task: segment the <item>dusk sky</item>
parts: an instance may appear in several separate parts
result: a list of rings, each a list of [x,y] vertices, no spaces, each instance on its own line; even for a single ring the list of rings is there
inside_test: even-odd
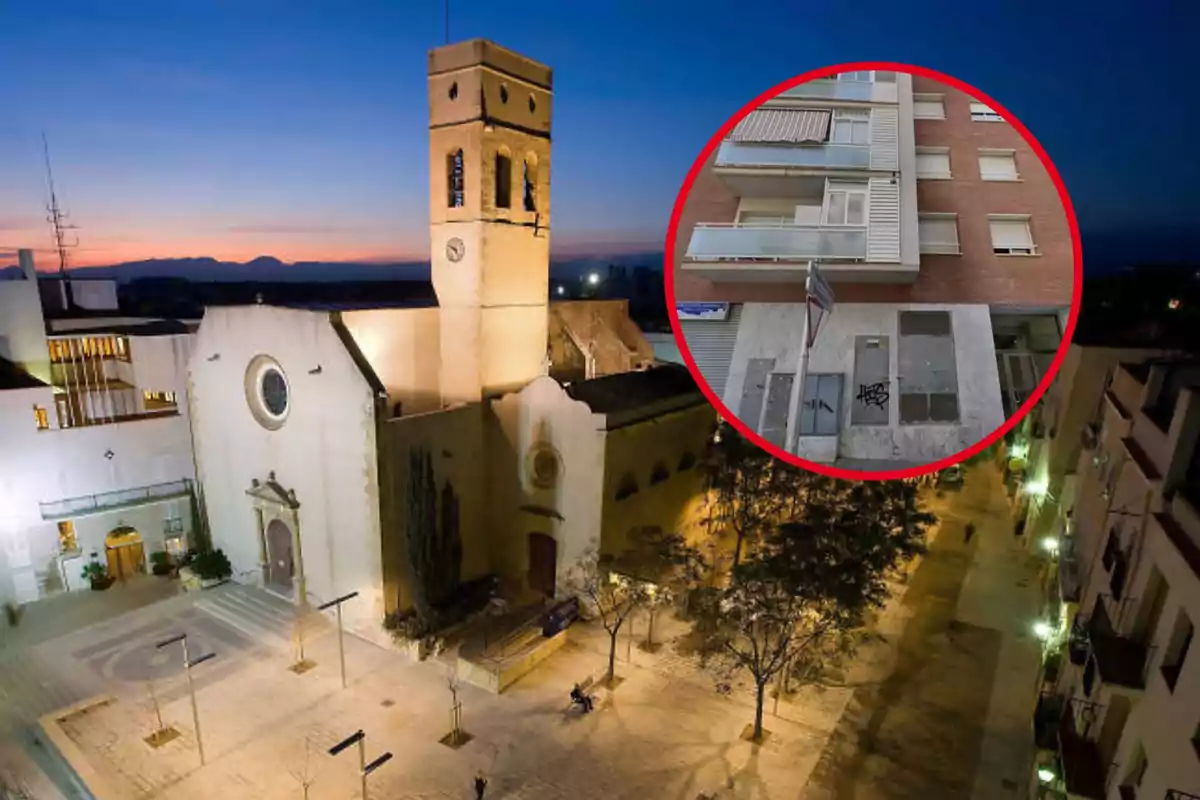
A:
[[[427,258],[426,52],[445,41],[440,0],[376,2],[153,2],[60,0],[53,4],[4,2],[0,19],[0,266],[17,247],[36,247],[43,270],[52,267],[40,133],[49,137],[60,199],[80,229],[75,264],[106,264],[153,257],[211,256],[240,262],[265,253],[287,260],[405,260]],[[467,2],[451,2],[451,40],[483,36],[554,67],[553,232],[558,252],[659,249],[679,185],[704,142],[740,106],[772,85],[811,68],[870,58],[918,64],[954,75],[997,99],[1027,125],[1054,159],[1075,202],[1088,262],[1104,265],[1126,252],[1188,258],[1174,249],[1197,218],[1200,161],[1193,156],[1194,89],[1195,3],[1178,2],[831,3],[785,2]]]

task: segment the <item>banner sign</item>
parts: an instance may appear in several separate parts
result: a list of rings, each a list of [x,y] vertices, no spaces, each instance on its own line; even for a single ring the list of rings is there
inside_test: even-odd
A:
[[[677,303],[676,308],[678,316],[681,321],[723,321],[729,317],[730,303],[693,303]]]

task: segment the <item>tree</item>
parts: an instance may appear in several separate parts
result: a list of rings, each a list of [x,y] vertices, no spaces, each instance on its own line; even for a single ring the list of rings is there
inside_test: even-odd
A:
[[[647,631],[646,647],[653,648],[653,625],[658,611],[673,602],[676,597],[685,596],[698,582],[707,565],[698,550],[687,542],[683,535],[673,532],[666,532],[656,526],[644,526],[631,529],[626,549],[611,565],[630,578],[644,584],[637,598],[649,615]]]
[[[729,585],[713,594],[698,615],[696,630],[704,638],[707,652],[716,653],[732,667],[749,671],[756,688],[756,707],[752,739],[762,740],[764,690],[775,675],[795,665],[817,662],[845,637],[862,628],[868,612],[883,605],[888,595],[887,581],[893,572],[923,549],[924,532],[936,519],[918,508],[916,489],[903,482],[841,482],[810,474],[803,482],[805,501],[797,518],[775,527],[733,571]]]
[[[607,683],[611,688],[615,679],[615,657],[618,635],[624,623],[645,598],[645,583],[630,578],[621,572],[619,559],[609,555],[601,555],[589,550],[580,560],[565,581],[570,591],[583,596],[601,622],[610,638],[610,645],[606,678]]]
[[[410,467],[408,479],[407,527],[409,559],[413,578],[412,584],[413,602],[421,628],[436,625],[434,617],[437,607],[446,602],[457,588],[461,577],[462,545],[459,527],[459,500],[448,480],[443,487],[439,514],[438,492],[430,453],[422,448],[414,448],[410,455]]]
[[[747,541],[755,541],[768,534],[794,499],[794,469],[782,463],[743,437],[731,426],[723,422],[718,426],[702,464],[708,490],[708,515],[704,523],[712,535],[731,533],[735,538],[732,566],[736,568],[741,561]]]

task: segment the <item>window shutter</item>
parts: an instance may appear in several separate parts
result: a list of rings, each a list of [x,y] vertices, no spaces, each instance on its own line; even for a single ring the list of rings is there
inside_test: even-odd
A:
[[[949,153],[939,152],[917,152],[916,157],[917,173],[919,177],[949,177],[951,173]]]
[[[931,253],[946,253],[957,254],[959,249],[956,219],[948,218],[919,218],[919,241],[922,252]]]
[[[980,174],[983,179],[998,180],[1015,180],[1018,176],[1015,163],[1015,157],[1011,154],[981,154],[979,158]]]
[[[943,101],[939,99],[924,99],[914,101],[914,117],[921,119],[945,119],[945,114]]]
[[[989,221],[992,239],[994,248],[1032,248],[1032,241],[1027,220],[998,220],[994,219]]]

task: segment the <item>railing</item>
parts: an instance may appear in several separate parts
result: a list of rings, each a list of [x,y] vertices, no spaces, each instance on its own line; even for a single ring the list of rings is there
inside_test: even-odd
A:
[[[119,507],[151,502],[182,495],[190,494],[192,490],[192,481],[186,479],[177,481],[166,482],[130,489],[83,496],[56,501],[39,503],[41,514],[44,520],[50,520],[95,513]]]
[[[870,149],[868,145],[835,144],[787,145],[742,143],[728,141],[721,143],[715,163],[717,167],[737,167],[741,166],[764,167],[829,168],[868,169],[870,164]]]
[[[805,83],[786,90],[778,96],[781,98],[826,99],[840,100],[869,101],[873,96],[874,84],[869,82],[828,80],[818,80]]]
[[[687,258],[697,260],[729,259],[734,260],[769,259],[774,260],[801,260],[819,258],[865,258],[867,250],[867,232],[865,227],[848,227],[777,225],[699,224],[694,230],[688,246]]]

